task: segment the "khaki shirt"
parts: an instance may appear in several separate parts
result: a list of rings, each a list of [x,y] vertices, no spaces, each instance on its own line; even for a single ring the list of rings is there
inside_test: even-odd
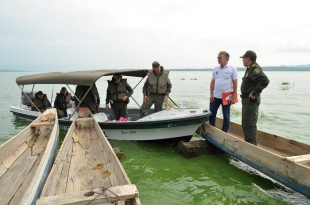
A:
[[[259,65],[255,62],[248,66],[243,78],[242,77],[241,92],[243,95],[247,95],[251,93],[255,96],[261,93],[263,89],[267,87],[269,83],[269,79],[268,78],[263,71]]]

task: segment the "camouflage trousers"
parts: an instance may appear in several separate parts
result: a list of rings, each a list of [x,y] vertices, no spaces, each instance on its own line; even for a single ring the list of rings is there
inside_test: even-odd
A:
[[[66,110],[59,110],[58,114],[58,118],[62,118],[67,116]]]
[[[113,108],[115,120],[119,120],[120,117],[128,118],[127,103],[125,102],[119,102],[117,103],[113,103]]]
[[[149,94],[148,96],[148,100],[144,103],[142,105],[140,109],[140,117],[143,117],[147,115],[149,110],[152,106],[154,103],[155,107],[155,112],[161,111],[163,106],[164,99],[164,95],[159,95]]]
[[[257,145],[257,136],[256,138],[257,132],[257,127],[258,113],[260,102],[261,101],[260,97],[256,97],[257,101],[255,102],[250,102],[252,101],[248,98],[242,99],[242,126],[244,134],[245,141],[246,141],[255,145]]]

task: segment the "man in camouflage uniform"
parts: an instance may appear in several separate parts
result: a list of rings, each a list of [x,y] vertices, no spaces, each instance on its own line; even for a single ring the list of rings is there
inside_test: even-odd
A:
[[[93,114],[94,114],[98,113],[100,104],[100,98],[95,82],[89,91],[90,86],[81,85],[77,85],[75,92],[75,96],[78,98],[74,98],[75,100],[75,105],[77,106],[79,103],[81,104],[79,106],[78,108],[83,107],[88,107],[92,113]],[[84,95],[86,95],[83,101],[80,103],[80,101],[81,100],[83,99]]]
[[[140,117],[143,117],[147,115],[149,110],[154,103],[155,106],[155,112],[158,112],[162,110],[164,100],[167,100],[169,95],[171,91],[172,85],[169,78],[169,71],[164,70],[164,68],[160,65],[158,61],[154,61],[152,64],[152,70],[149,71],[149,73],[148,77],[145,82],[143,88],[143,103],[140,109]]]
[[[129,98],[133,93],[131,86],[127,83],[127,79],[122,79],[122,75],[117,75],[113,76],[111,81],[108,81],[108,85],[106,93],[106,110],[109,110],[109,104],[111,100],[111,107],[113,108],[115,120],[119,120],[120,118],[121,117],[128,118],[127,104],[129,103]]]
[[[263,89],[267,87],[269,83],[269,79],[262,70],[261,68],[256,62],[257,54],[253,51],[249,50],[242,56],[239,57],[243,59],[243,65],[247,68],[244,76],[242,82],[241,87],[242,109],[242,126],[245,138],[245,141],[257,145],[256,137],[257,131],[257,127],[258,113],[259,107],[261,100],[260,94]]]

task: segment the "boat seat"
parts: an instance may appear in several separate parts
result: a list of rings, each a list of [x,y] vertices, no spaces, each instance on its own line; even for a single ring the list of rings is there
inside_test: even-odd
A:
[[[74,119],[77,114],[78,113],[73,111],[75,111],[75,108],[69,108],[65,109],[67,110],[67,116],[71,116],[70,120],[71,119]],[[72,115],[73,113],[73,117]]]
[[[71,100],[70,102],[72,106],[73,107],[70,107],[75,109],[76,108],[75,101]]]
[[[104,113],[103,112],[94,114],[93,115],[97,122],[105,122],[109,120],[107,115]]]

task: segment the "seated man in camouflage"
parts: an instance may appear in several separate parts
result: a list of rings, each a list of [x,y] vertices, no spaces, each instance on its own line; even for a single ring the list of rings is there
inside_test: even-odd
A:
[[[51,104],[49,100],[48,101],[47,97],[45,93],[44,95],[42,91],[38,91],[35,95],[35,96],[32,100],[32,106],[31,110],[34,111],[39,111],[43,113],[46,109],[51,108]]]
[[[66,109],[72,107],[72,103],[71,105],[70,101],[75,99],[70,95],[72,94],[67,91],[66,87],[62,87],[60,93],[57,93],[56,96],[54,103],[54,107],[57,109],[58,117],[60,118],[65,117],[67,116],[67,112]]]

